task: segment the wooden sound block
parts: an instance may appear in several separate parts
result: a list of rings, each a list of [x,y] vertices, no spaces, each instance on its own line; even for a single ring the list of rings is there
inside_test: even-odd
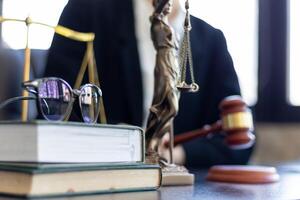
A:
[[[247,166],[235,165],[237,166],[231,165],[217,165],[219,166],[214,166],[209,169],[206,179],[210,181],[223,182],[237,183],[254,184],[271,183],[279,181],[279,175],[277,172],[276,168],[272,167],[260,166]]]
[[[185,167],[181,166],[174,165],[170,165],[162,168],[162,186],[178,186],[189,185],[193,185],[194,183],[195,177],[194,179],[194,174],[189,173],[187,169]]]

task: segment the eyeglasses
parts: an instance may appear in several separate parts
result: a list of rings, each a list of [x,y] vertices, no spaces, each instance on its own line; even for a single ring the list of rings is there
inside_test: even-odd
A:
[[[35,95],[35,97],[17,97],[9,99],[4,102],[0,104],[0,109],[13,102],[17,100],[30,100],[34,99],[37,100],[39,110],[45,119],[52,121],[58,121],[67,120],[71,114],[74,102],[77,97],[79,98],[79,104],[81,111],[82,117],[84,122],[89,123],[95,123],[98,118],[100,110],[100,98],[102,95],[101,89],[97,86],[93,84],[86,84],[82,86],[78,89],[72,89],[68,83],[62,79],[54,77],[45,78],[24,82],[22,83],[22,87],[26,89],[29,92]]]

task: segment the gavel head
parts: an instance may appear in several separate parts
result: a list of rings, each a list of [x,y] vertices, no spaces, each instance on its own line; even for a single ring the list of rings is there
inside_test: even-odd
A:
[[[253,132],[253,120],[251,111],[243,100],[240,96],[229,96],[220,103],[219,108],[221,110],[222,128],[226,133],[226,142],[231,148],[238,149],[242,149],[251,147],[254,143],[255,139]]]

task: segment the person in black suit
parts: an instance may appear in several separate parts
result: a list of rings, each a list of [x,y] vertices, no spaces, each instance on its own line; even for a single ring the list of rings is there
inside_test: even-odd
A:
[[[141,34],[151,30],[141,30],[144,23],[139,23],[139,17],[135,15],[137,11],[146,12],[135,5],[147,0],[88,0],[71,0],[65,8],[60,19],[59,24],[81,32],[94,32],[96,36],[94,44],[96,58],[107,116],[109,123],[125,123],[139,126],[143,126],[145,119],[145,90],[150,86],[144,81],[148,76],[143,75],[144,58],[149,53],[142,53],[146,48],[142,46],[143,42]],[[191,43],[192,47],[195,78],[200,87],[199,93],[181,93],[180,110],[174,122],[174,130],[175,134],[193,130],[214,122],[220,119],[218,105],[223,98],[232,95],[241,95],[238,81],[231,57],[227,49],[226,41],[221,31],[214,28],[200,19],[192,17],[191,24],[193,28],[191,32]],[[199,139],[183,144],[183,148],[186,156],[186,167],[204,168],[216,164],[246,164],[252,152],[252,148],[244,150],[232,150],[225,145],[222,136],[217,136],[210,139]],[[47,66],[44,76],[54,76],[61,77],[72,85],[75,81],[84,53],[85,45],[55,35],[49,54]],[[145,65],[151,66],[149,63]]]

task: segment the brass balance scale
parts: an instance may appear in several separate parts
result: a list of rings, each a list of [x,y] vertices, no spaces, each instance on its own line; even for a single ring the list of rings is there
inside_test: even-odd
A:
[[[80,86],[84,77],[85,72],[88,71],[89,82],[94,84],[100,87],[99,76],[97,70],[96,61],[94,57],[94,51],[93,44],[95,37],[95,33],[88,33],[78,32],[65,27],[59,25],[53,26],[43,23],[34,21],[29,17],[23,20],[21,19],[17,19],[0,17],[0,23],[6,22],[10,22],[25,23],[27,29],[26,40],[25,52],[23,74],[23,82],[27,82],[30,78],[30,70],[31,50],[29,46],[29,39],[30,25],[34,24],[46,27],[53,29],[55,33],[69,39],[80,42],[86,42],[86,48],[85,52],[75,84],[74,88],[78,89]],[[22,101],[22,105],[21,116],[22,121],[28,121],[28,101]],[[99,123],[106,123],[106,118],[103,99],[101,95],[100,104],[100,114]],[[23,90],[22,97],[28,97],[29,95],[28,91]]]

